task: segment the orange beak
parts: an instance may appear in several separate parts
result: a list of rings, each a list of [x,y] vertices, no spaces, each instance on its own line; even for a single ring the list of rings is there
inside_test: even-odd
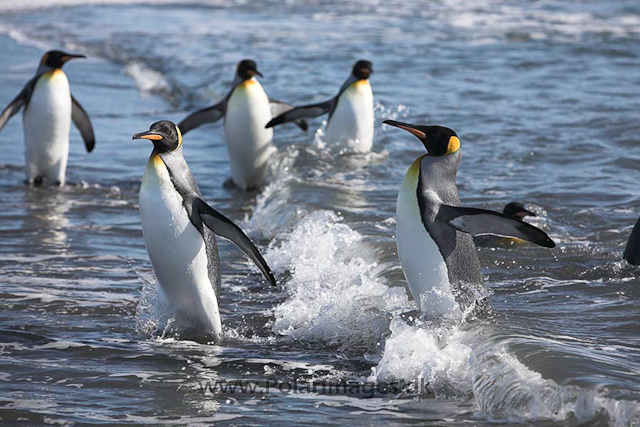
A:
[[[155,133],[149,132],[144,132],[133,135],[132,139],[145,139],[155,141],[162,140],[163,138],[164,137],[160,135]]]

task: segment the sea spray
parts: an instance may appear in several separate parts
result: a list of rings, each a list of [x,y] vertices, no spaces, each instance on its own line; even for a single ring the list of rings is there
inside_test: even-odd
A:
[[[341,222],[342,218],[332,211],[317,211],[303,218],[291,232],[271,245],[266,255],[268,262],[277,270],[288,270],[292,278],[285,284],[288,298],[275,308],[274,332],[280,335],[286,335],[300,341],[319,342],[340,347],[345,351],[353,352],[374,351],[388,328],[388,313],[405,310],[411,307],[405,289],[401,287],[390,288],[379,279],[380,273],[389,266],[378,264],[373,258],[372,251],[362,243],[362,235]]]

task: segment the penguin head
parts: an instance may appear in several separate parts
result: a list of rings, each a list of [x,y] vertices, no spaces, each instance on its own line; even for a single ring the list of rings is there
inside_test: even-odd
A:
[[[86,56],[81,54],[72,54],[57,50],[53,50],[44,54],[41,60],[41,66],[47,66],[56,69],[62,68],[63,65],[68,61],[75,58],[86,58]]]
[[[164,120],[153,123],[148,131],[135,134],[131,139],[145,139],[150,140],[153,142],[155,150],[160,153],[171,152],[175,151],[182,146],[182,136],[178,127],[171,121]]]
[[[352,72],[353,76],[360,80],[365,79],[369,79],[370,75],[374,72],[372,66],[372,62],[365,60],[359,60],[354,64]]]
[[[521,220],[527,216],[538,216],[533,212],[526,209],[522,203],[516,202],[511,202],[504,206],[503,212],[504,214]]]
[[[383,123],[403,129],[415,135],[423,144],[428,151],[429,155],[437,157],[452,154],[456,152],[460,149],[460,142],[455,131],[446,127],[438,126],[415,125],[386,119]]]
[[[263,75],[258,71],[256,62],[252,60],[246,59],[239,62],[237,66],[237,76],[244,80],[248,80],[252,78],[256,75],[263,77]]]

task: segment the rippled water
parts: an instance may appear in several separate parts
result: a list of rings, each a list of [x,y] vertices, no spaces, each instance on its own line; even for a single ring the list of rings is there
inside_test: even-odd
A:
[[[74,93],[93,118],[97,136],[97,149],[88,156],[76,131],[72,135],[67,187],[57,190],[24,187],[22,128],[17,115],[0,134],[0,320],[0,418],[15,423],[191,424],[366,425],[495,425],[522,422],[531,425],[640,425],[639,271],[619,260],[638,213],[640,45],[640,7],[634,0],[546,2],[443,0],[426,3],[364,0],[355,2],[113,1],[39,0],[24,2],[1,0],[0,5],[0,102],[6,105],[30,77],[44,49],[62,47],[91,57],[65,66]],[[227,91],[238,59],[255,58],[265,76],[262,83],[271,97],[301,104],[334,95],[356,58],[373,60],[377,123],[373,154],[350,157],[323,147],[323,123],[317,118],[306,135],[292,125],[276,129],[274,140],[279,150],[268,171],[268,186],[249,194],[222,186],[230,175],[221,125],[208,126],[189,133],[184,142],[185,155],[209,203],[241,224],[263,250],[281,285],[266,287],[259,272],[232,245],[222,241],[223,281],[220,299],[225,337],[216,345],[199,343],[155,330],[175,321],[164,313],[140,231],[136,196],[150,147],[130,137],[160,119],[180,120],[189,111],[211,103]],[[401,273],[395,247],[395,196],[407,167],[423,150],[415,138],[379,124],[386,118],[445,125],[459,132],[464,154],[458,181],[464,205],[498,209],[511,200],[523,201],[540,215],[532,222],[549,232],[558,245],[553,251],[528,245],[479,250],[494,310],[487,317],[462,324],[447,320],[436,324],[420,320]],[[214,389],[233,382],[256,387],[251,390]],[[325,385],[312,394],[306,385]]]

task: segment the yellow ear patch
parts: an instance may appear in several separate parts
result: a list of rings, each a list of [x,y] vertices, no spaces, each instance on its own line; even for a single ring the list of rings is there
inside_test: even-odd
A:
[[[455,136],[453,136],[449,138],[447,153],[445,154],[450,154],[454,153],[460,149],[460,140]]]
[[[178,144],[176,150],[180,148],[182,144],[182,134],[178,126],[177,125],[175,126],[178,138]]]

